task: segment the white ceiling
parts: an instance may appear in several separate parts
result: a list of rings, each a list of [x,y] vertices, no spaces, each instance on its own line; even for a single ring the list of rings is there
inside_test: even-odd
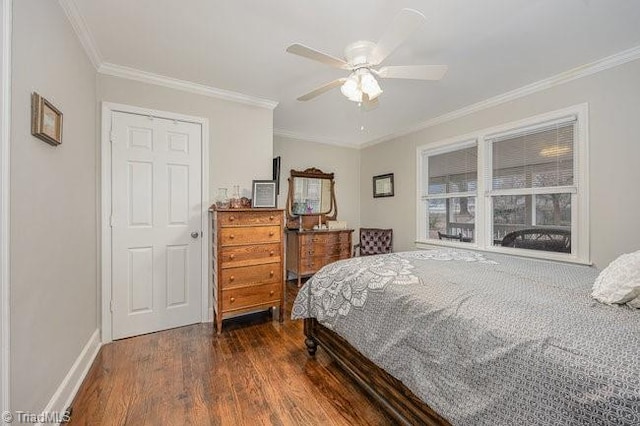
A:
[[[102,61],[231,91],[279,101],[274,113],[274,128],[309,138],[355,145],[378,139],[441,115],[636,46],[640,45],[640,0],[335,0],[187,0],[74,0]],[[297,97],[326,82],[345,75],[342,71],[284,52],[288,45],[299,42],[339,57],[347,43],[362,39],[377,41],[396,13],[403,7],[415,8],[427,16],[428,22],[385,61],[384,65],[447,64],[450,70],[442,81],[383,80],[379,109],[363,113],[336,89],[309,102],[297,102]]]

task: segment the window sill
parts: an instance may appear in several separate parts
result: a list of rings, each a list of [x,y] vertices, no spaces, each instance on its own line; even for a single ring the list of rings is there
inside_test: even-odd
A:
[[[555,261],[576,264],[591,266],[592,262],[578,258],[572,254],[557,253],[551,252],[546,252],[538,250],[530,250],[517,248],[501,247],[492,246],[487,248],[482,248],[474,243],[467,243],[436,240],[428,240],[424,241],[415,241],[415,245],[417,249],[453,248],[473,250],[488,253],[495,253],[520,257],[524,257],[539,260]]]

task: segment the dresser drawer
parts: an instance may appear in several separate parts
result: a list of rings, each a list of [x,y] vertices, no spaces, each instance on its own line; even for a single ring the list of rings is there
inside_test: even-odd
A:
[[[242,267],[221,269],[220,274],[220,281],[219,285],[224,289],[228,288],[244,286],[253,286],[272,283],[282,283],[282,262],[272,263]]]
[[[219,235],[221,246],[226,246],[274,242],[280,242],[281,238],[281,230],[280,226],[257,226],[255,227],[235,227],[221,228]]]
[[[348,244],[351,240],[351,232],[343,231],[338,231],[336,232],[322,232],[310,233],[305,235],[301,235],[300,242],[303,245],[326,245],[347,243]]]
[[[318,244],[310,245],[303,246],[301,256],[305,258],[313,256],[340,256],[349,255],[351,247],[348,242],[343,243],[337,242],[330,245],[322,245]]]
[[[220,226],[236,226],[259,225],[270,225],[268,224],[279,225],[282,223],[282,213],[278,211],[271,211],[231,212],[227,211],[218,213],[218,219]]]
[[[226,289],[222,291],[222,311],[225,312],[250,308],[279,302],[282,297],[282,282],[275,284],[270,284],[258,286],[232,289]]]
[[[338,239],[340,243],[347,243],[351,242],[351,232],[339,232],[338,235]]]
[[[239,246],[229,246],[221,248],[219,256],[220,256],[221,268],[248,266],[262,264],[266,262],[281,262],[281,243],[271,243],[269,244],[262,244]]]
[[[312,256],[302,260],[301,263],[302,274],[308,274],[317,272],[318,270],[327,265],[336,261],[343,259],[345,257],[337,256]]]
[[[306,246],[329,245],[335,244],[339,242],[339,235],[336,233],[330,232],[332,233],[312,233],[301,236],[301,245]]]

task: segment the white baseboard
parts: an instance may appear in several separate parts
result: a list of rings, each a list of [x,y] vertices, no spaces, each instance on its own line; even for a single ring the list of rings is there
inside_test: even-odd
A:
[[[76,360],[54,394],[44,410],[45,413],[63,413],[71,404],[74,398],[97,355],[102,344],[100,338],[100,330],[96,329],[86,344]]]

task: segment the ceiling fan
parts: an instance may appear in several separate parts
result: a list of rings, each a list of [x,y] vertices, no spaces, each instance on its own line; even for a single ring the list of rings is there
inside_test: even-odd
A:
[[[377,43],[362,40],[349,44],[344,50],[344,60],[300,44],[293,44],[286,49],[287,52],[313,60],[338,68],[350,71],[349,77],[340,78],[317,88],[296,99],[300,101],[308,101],[334,88],[341,87],[341,92],[350,100],[362,105],[364,109],[372,109],[378,105],[378,96],[383,92],[378,82],[378,78],[391,78],[425,80],[440,80],[449,68],[445,65],[427,65],[389,66],[377,67],[419,27],[426,21],[425,15],[415,10],[406,8],[400,11],[393,21],[390,26]]]

